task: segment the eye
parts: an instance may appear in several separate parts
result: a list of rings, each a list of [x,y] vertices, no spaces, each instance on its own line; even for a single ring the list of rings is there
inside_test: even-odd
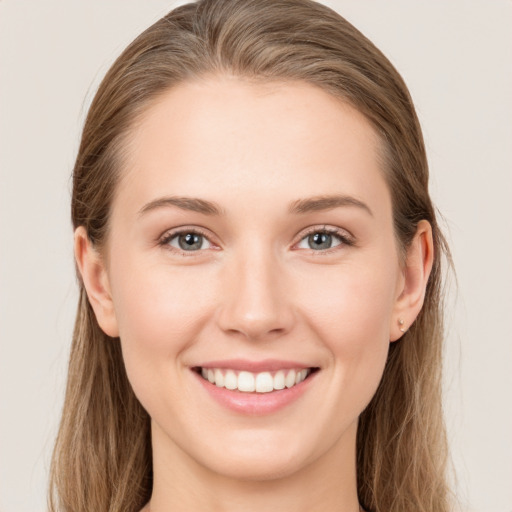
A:
[[[163,246],[168,246],[182,252],[197,252],[203,250],[212,248],[212,245],[204,233],[203,233],[195,228],[193,229],[184,229],[177,231],[173,231],[164,235],[160,241],[159,244]]]
[[[301,249],[310,249],[319,252],[325,252],[336,247],[343,245],[354,245],[353,241],[346,232],[336,228],[328,228],[324,227],[322,228],[315,228],[306,233],[306,235],[300,241],[297,247]]]

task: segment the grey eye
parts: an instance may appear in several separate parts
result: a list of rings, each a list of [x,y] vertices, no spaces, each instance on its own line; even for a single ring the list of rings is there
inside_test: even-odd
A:
[[[176,234],[169,239],[168,244],[173,247],[180,249],[184,251],[195,251],[207,248],[209,248],[210,244],[204,236],[198,233],[192,232],[184,232]],[[207,247],[203,246],[207,243]]]
[[[331,247],[332,243],[332,235],[325,233],[317,233],[308,236],[308,241],[311,248],[318,249],[327,249]]]
[[[301,240],[298,247],[303,249],[324,250],[329,249],[336,246],[341,245],[342,241],[340,236],[335,234],[324,231],[317,231],[308,235]]]

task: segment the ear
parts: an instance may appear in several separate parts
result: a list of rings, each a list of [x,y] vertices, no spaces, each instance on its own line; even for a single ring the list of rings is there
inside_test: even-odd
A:
[[[104,332],[111,337],[118,337],[119,333],[118,326],[113,303],[107,271],[102,257],[92,244],[84,227],[80,226],[75,230],[74,239],[74,249],[76,262],[86,290],[89,301],[93,309],[99,325]]]
[[[415,320],[423,305],[427,284],[432,268],[434,255],[434,251],[431,225],[428,221],[422,220],[418,224],[416,233],[407,251],[405,264],[400,279],[390,327],[390,341],[397,341]]]

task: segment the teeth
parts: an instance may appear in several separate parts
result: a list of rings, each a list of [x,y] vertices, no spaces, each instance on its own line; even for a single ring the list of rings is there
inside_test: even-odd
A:
[[[238,376],[238,390],[245,392],[251,392],[255,391],[255,381],[254,376],[251,372],[241,371]]]
[[[306,378],[307,374],[307,370],[304,369],[296,373],[295,384],[297,384],[304,380]]]
[[[285,385],[287,388],[291,388],[296,382],[296,372],[293,370],[292,370],[286,375],[285,380]]]
[[[274,379],[274,389],[279,390],[284,389],[285,385],[285,372],[281,370],[280,370],[275,374]]]
[[[225,382],[224,376],[221,371],[222,370],[216,369],[214,373],[215,379],[214,381],[217,386],[222,387],[224,386],[224,382]]]
[[[224,386],[229,390],[234,390],[238,388],[238,379],[234,371],[230,370],[229,369],[226,373],[224,382]],[[221,387],[220,384],[219,387]]]
[[[230,390],[237,390],[241,392],[247,392],[268,393],[277,390],[281,390],[285,388],[290,388],[302,382],[310,373],[310,369],[284,370],[280,370],[274,373],[268,372],[255,373],[244,371],[236,372],[233,370],[224,370],[217,368],[201,368],[201,373],[202,377],[218,387],[224,387]]]
[[[270,392],[274,390],[274,381],[272,375],[268,372],[265,372],[257,374],[255,388],[257,392],[261,393],[265,393]]]

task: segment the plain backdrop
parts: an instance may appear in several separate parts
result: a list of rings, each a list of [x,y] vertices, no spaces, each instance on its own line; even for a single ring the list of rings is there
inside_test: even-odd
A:
[[[405,0],[333,0],[324,2],[338,11],[369,37],[390,58],[408,83],[423,126],[430,161],[432,196],[445,218],[444,226],[453,251],[458,278],[458,292],[453,294],[447,317],[448,333],[446,354],[445,409],[455,468],[458,476],[457,493],[465,510],[484,512],[512,512],[512,118],[512,3],[508,0],[455,0],[424,2]],[[102,77],[116,56],[137,34],[179,3],[166,0],[0,0],[0,512],[44,511],[50,455],[62,405],[68,357],[77,296],[72,255],[72,235],[69,210],[71,172],[86,109]]]

